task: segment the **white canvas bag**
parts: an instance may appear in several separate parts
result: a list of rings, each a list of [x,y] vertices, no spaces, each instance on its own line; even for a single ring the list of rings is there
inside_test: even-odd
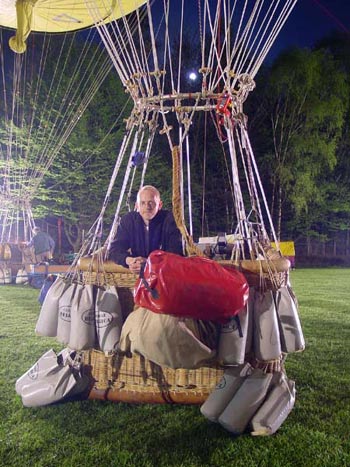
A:
[[[99,346],[102,351],[107,352],[115,350],[119,342],[123,321],[121,306],[118,294],[115,286],[107,286],[104,288],[99,287],[97,291],[96,302],[96,316],[95,314],[97,338]]]
[[[71,321],[69,342],[69,346],[71,349],[80,350],[94,348],[96,344],[95,310],[94,287],[92,284],[89,284],[77,287],[75,294],[72,298],[71,309]]]
[[[64,344],[68,344],[70,338],[71,320],[71,312],[72,300],[75,295],[83,286],[75,282],[71,282],[67,288],[65,289],[58,302],[58,312],[57,335],[57,340]]]
[[[52,337],[56,337],[57,333],[58,320],[59,310],[59,301],[61,297],[65,291],[70,285],[70,281],[61,276],[58,276],[49,289],[47,293],[41,308],[38,320],[36,324],[35,330],[36,334],[43,336]]]

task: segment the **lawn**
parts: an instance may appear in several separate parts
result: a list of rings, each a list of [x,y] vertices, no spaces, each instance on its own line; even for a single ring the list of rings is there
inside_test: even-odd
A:
[[[33,333],[39,311],[38,290],[23,286],[0,286],[0,466],[63,467],[181,466],[290,467],[306,466],[343,467],[350,466],[350,269],[300,269],[291,272],[291,280],[299,301],[301,319],[307,346],[304,352],[288,356],[286,364],[288,376],[296,381],[297,399],[294,409],[277,433],[269,437],[233,436],[218,425],[209,422],[200,413],[198,407],[159,405],[137,405],[96,401],[76,401],[38,408],[24,408],[14,389],[15,381],[47,350],[52,347],[58,351],[63,347],[53,339],[38,337]]]

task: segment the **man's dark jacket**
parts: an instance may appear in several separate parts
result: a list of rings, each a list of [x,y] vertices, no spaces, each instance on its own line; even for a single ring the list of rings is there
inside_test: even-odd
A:
[[[129,256],[134,257],[141,256],[146,258],[153,250],[160,249],[177,254],[183,255],[182,237],[177,227],[172,212],[165,210],[160,210],[156,215],[149,223],[149,228],[148,232],[141,216],[138,212],[134,211],[128,213],[122,217],[115,237],[111,244],[109,258],[122,266],[127,267],[125,260]]]

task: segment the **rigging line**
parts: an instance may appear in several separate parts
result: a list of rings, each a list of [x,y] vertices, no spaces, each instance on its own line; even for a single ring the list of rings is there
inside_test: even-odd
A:
[[[99,33],[101,39],[112,60],[114,66],[118,72],[124,86],[126,86],[127,78],[127,73],[120,59],[118,59],[115,45],[113,43],[111,35],[105,22],[100,20],[99,11],[95,2],[89,2],[85,2],[89,12],[95,23],[95,27],[96,27]],[[119,43],[117,39],[118,35],[114,33],[119,49],[120,53],[124,54],[123,47]],[[117,21],[115,25],[111,22],[108,27],[114,32],[117,25]],[[124,33],[120,33],[120,37],[123,38],[124,37]],[[126,64],[126,58],[125,61]]]
[[[129,59],[131,64],[130,67],[130,76],[134,75],[136,80],[139,84],[138,88],[141,90],[141,81],[135,76],[135,72],[141,72],[142,68],[134,38],[134,30],[131,34],[130,26],[126,17],[123,17],[122,19],[124,26],[126,32],[127,44],[130,50]],[[137,22],[138,24],[139,19],[136,15]],[[134,28],[137,30],[137,27]],[[133,59],[133,61],[130,60]]]
[[[85,64],[85,70],[78,83],[76,82],[79,78],[79,72],[82,67],[89,48],[84,46],[65,91],[65,95],[61,101],[54,124],[53,124],[45,147],[42,153],[42,158],[46,158],[48,153],[51,151],[54,145],[59,139],[59,133],[67,124],[67,111],[72,115],[74,111],[74,102],[78,102],[81,100],[81,96],[84,92],[87,85],[88,85],[89,79],[85,79],[89,70],[90,72],[90,76],[94,76],[95,81],[98,78],[94,74],[95,69],[99,66],[99,61],[95,59],[98,49],[96,49],[90,59],[90,63]],[[69,53],[67,53],[64,66],[57,88],[57,90],[60,86],[64,71],[68,65],[68,59]],[[70,44],[69,50],[72,50],[74,37]],[[69,99],[69,104],[64,110],[64,107]],[[70,97],[69,93],[73,90],[73,93]]]
[[[220,2],[218,1],[215,15],[214,26],[212,19],[210,11],[210,5],[208,4],[208,0],[205,0],[208,14],[208,22],[211,35],[211,41],[209,49],[209,53],[208,57],[207,66],[209,69],[214,70],[214,62],[216,57],[216,64],[219,65],[219,58],[217,49],[216,40],[218,32],[218,22],[219,22],[218,18],[219,6]],[[215,73],[211,74],[209,82],[209,87],[210,91],[215,89],[212,85],[212,80],[214,80],[217,73],[215,70]]]
[[[65,35],[64,40],[61,44],[58,60],[56,62],[53,75],[48,92],[47,98],[51,105],[49,106],[41,113],[39,123],[39,129],[45,128],[46,122],[50,122],[54,107],[57,93],[67,65],[69,52],[71,51],[73,40],[71,42],[68,51],[63,59],[64,60],[63,67],[61,64],[61,59],[65,45],[67,35]],[[54,121],[51,126],[50,131],[47,136],[46,132],[41,133],[41,142],[44,138],[45,142],[43,149],[38,148],[38,153],[37,158],[38,164],[35,176],[38,176],[43,170],[39,168],[44,162],[48,147],[55,131],[62,113],[62,107],[66,101],[67,89],[65,90],[66,94],[60,102],[61,102]],[[45,46],[45,42],[44,43],[43,53],[47,56],[50,50],[51,37],[49,37]],[[61,72],[59,76],[57,86],[55,80],[59,68]],[[53,90],[53,88],[55,93],[52,98],[50,97]],[[44,72],[44,67],[41,68]],[[37,91],[37,96],[40,94]],[[47,36],[45,34],[45,41]]]
[[[82,98],[82,93],[77,97],[73,96],[79,104],[76,106],[72,104],[71,109],[67,108],[64,115],[64,122],[59,126],[57,125],[56,131],[53,137],[49,140],[46,148],[45,149],[45,156],[52,151],[56,153],[57,147],[62,147],[62,141],[65,142],[75,125],[79,120],[87,106],[91,101],[103,81],[109,72],[111,68],[110,62],[106,60],[100,67],[97,61],[97,65],[98,72],[96,74],[90,73],[95,77],[89,86],[91,80],[87,79],[85,83],[84,94]],[[50,164],[53,158],[52,154],[47,163]]]
[[[33,192],[37,189],[40,183],[42,178],[45,174],[49,168],[52,162],[69,137],[81,115],[82,115],[91,101],[93,97],[100,85],[99,81],[98,83],[94,84],[96,89],[86,95],[82,102],[80,104],[72,118],[69,121],[65,128],[65,130],[59,137],[58,142],[56,142],[56,146],[52,150],[51,155],[47,162],[46,166],[42,169],[41,177],[37,176],[36,182],[33,188]],[[105,72],[101,69],[102,75],[103,75],[101,79],[103,80],[105,76]]]
[[[143,35],[143,31],[141,25],[141,21],[138,8],[136,11],[137,19],[138,19],[137,24],[138,38],[140,46],[141,69],[143,70],[143,76],[141,76],[141,80],[143,78],[147,92],[146,95],[151,95],[153,90],[152,87],[152,81],[149,66],[148,60],[147,59],[149,55],[147,52],[146,47],[145,41]]]
[[[102,139],[102,141],[101,139],[96,147],[97,151],[103,144],[112,131],[116,126],[120,119],[124,113],[127,106],[129,105],[131,97],[129,96],[118,116],[109,129]],[[90,154],[78,167],[78,168],[83,166],[86,165],[93,156],[93,154]],[[50,186],[50,189],[59,185],[60,185],[60,182],[58,182],[53,185]]]
[[[191,181],[191,176],[190,155],[189,140],[189,136],[187,133],[186,138],[186,155],[187,177],[187,184],[188,200],[188,204],[189,226],[189,232],[191,236],[192,238],[193,236],[193,228],[192,207],[192,202]]]
[[[247,50],[249,43],[249,38],[252,33],[253,27],[256,20],[259,14],[259,12],[262,7],[263,2],[256,2],[253,7],[253,11],[247,13],[248,18],[245,18],[246,8],[244,9],[244,13],[241,17],[242,30],[241,35],[238,40],[236,46],[237,48],[232,50],[231,57],[232,57],[231,64],[235,59],[235,61],[231,66],[232,69],[234,69],[237,75],[241,74],[243,68],[248,54]],[[245,19],[245,25],[243,26],[244,17]]]
[[[107,241],[108,241],[107,252],[109,249],[111,240],[114,236],[119,217],[119,215],[126,188],[130,174],[131,168],[131,162],[132,156],[135,152],[136,146],[137,146],[140,129],[140,126],[135,132],[131,150],[129,155],[122,185],[120,192],[114,219]],[[113,237],[111,236],[113,231]]]
[[[145,162],[143,166],[142,175],[141,173],[140,188],[144,185],[144,180],[150,157],[150,153],[153,146],[153,143],[156,131],[156,126],[154,126],[151,130],[150,137],[149,137],[147,146],[145,154],[146,154]]]
[[[242,140],[248,149],[251,156],[252,165],[254,170],[255,174],[260,190],[261,195],[264,203],[265,210],[267,214],[270,226],[274,241],[277,245],[279,244],[273,224],[267,201],[266,196],[264,192],[260,176],[258,170],[253,151],[250,142],[246,129],[242,127]]]
[[[179,47],[178,64],[178,71],[177,88],[177,92],[179,93],[180,92],[181,76],[182,55],[183,33],[184,11],[184,0],[182,0],[181,3],[180,27],[179,35],[180,37]]]
[[[247,57],[246,62],[250,57],[250,64],[247,63],[247,72],[250,73],[254,64],[256,69],[258,69],[256,66],[258,62],[260,68],[260,61],[258,53],[262,54],[261,53],[262,43],[264,40],[265,48],[268,43],[269,45],[268,50],[272,46],[271,37],[271,32],[269,32],[269,28],[273,19],[275,18],[275,15],[279,5],[279,1],[271,2],[269,7],[257,31],[254,35],[254,40],[250,40],[252,36],[262,9],[263,5],[261,7],[255,19],[254,24],[251,29],[251,31],[248,42],[250,43],[250,50],[247,51]],[[273,7],[274,3],[276,5]],[[264,27],[265,22],[266,26]]]
[[[261,65],[267,54],[271,48],[283,26],[294,8],[296,4],[297,0],[289,0],[289,2],[284,5],[283,11],[279,19],[275,24],[270,35],[269,42],[270,40],[269,46],[267,44],[260,54],[259,69]],[[258,68],[253,71],[253,77],[258,72]]]
[[[206,175],[207,153],[207,112],[205,112],[204,117],[204,144],[203,165],[202,186],[202,206],[201,227],[201,235],[203,238],[204,234],[205,211],[205,199],[206,179]]]

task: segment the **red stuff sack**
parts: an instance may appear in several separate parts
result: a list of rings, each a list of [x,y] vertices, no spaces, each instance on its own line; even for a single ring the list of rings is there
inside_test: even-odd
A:
[[[211,259],[200,257],[184,257],[171,253],[159,250],[155,250],[149,255],[143,272],[135,285],[134,294],[135,303],[156,313],[168,314],[179,317],[225,322],[231,317],[237,314],[246,304],[249,292],[249,287],[244,275],[234,269],[226,268]]]

